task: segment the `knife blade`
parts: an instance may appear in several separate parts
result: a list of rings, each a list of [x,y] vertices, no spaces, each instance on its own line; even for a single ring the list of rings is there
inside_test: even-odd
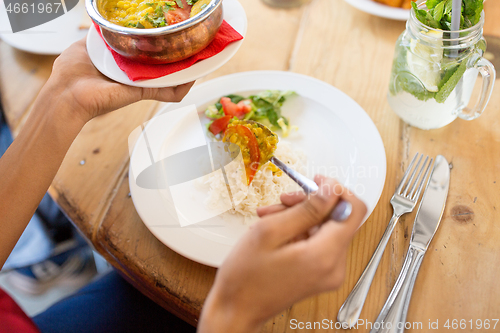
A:
[[[388,298],[374,324],[370,333],[403,333],[405,328],[406,317],[413,288],[419,269],[426,251],[436,232],[439,226],[444,210],[448,193],[450,177],[450,169],[447,160],[443,156],[437,155],[434,166],[426,186],[425,191],[417,212],[408,251],[399,276]]]
[[[428,247],[433,237],[439,226],[444,210],[449,187],[450,173],[449,165],[446,159],[442,155],[437,155],[434,167],[430,177],[417,213],[412,233],[410,244],[425,251]]]

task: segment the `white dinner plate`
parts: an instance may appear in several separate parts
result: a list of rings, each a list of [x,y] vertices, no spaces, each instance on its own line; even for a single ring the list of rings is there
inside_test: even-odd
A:
[[[46,55],[57,55],[61,53],[73,43],[85,37],[88,33],[88,29],[78,29],[84,17],[85,9],[84,1],[80,0],[77,6],[65,14],[51,21],[24,31],[13,33],[11,28],[10,28],[6,10],[2,0],[0,0],[0,38],[5,42],[15,48],[32,53]]]
[[[230,44],[221,52],[214,56],[196,63],[190,67],[185,69],[156,79],[136,81],[130,80],[124,72],[117,65],[111,53],[107,48],[104,42],[93,26],[88,34],[87,43],[87,48],[91,59],[96,68],[103,74],[113,80],[131,86],[157,88],[175,86],[196,80],[209,74],[218,69],[233,57],[241,45],[243,40],[237,41]],[[224,20],[234,28],[240,34],[245,37],[247,29],[247,20],[245,12],[240,3],[236,0],[223,0],[223,14]]]
[[[407,21],[410,16],[410,10],[406,9],[393,7],[376,2],[373,0],[344,0],[352,6],[360,10],[373,15],[385,18],[396,20]]]
[[[314,78],[289,72],[273,71],[255,71],[233,74],[215,79],[194,87],[180,104],[167,104],[145,127],[148,138],[146,144],[149,148],[149,153],[140,148],[145,143],[140,139],[130,139],[131,157],[129,175],[130,192],[137,211],[144,223],[157,238],[171,249],[194,261],[214,267],[220,266],[239,238],[244,234],[248,227],[241,215],[218,216],[194,225],[183,227],[172,217],[172,207],[168,208],[163,190],[155,189],[146,189],[137,185],[132,169],[137,165],[148,161],[154,157],[155,161],[180,151],[187,151],[185,147],[191,142],[191,147],[197,147],[211,141],[206,134],[206,130],[203,125],[203,134],[196,136],[178,128],[186,124],[186,119],[179,118],[159,126],[160,118],[177,114],[180,108],[195,104],[199,114],[195,116],[197,123],[207,121],[203,113],[207,105],[216,101],[222,96],[231,94],[247,95],[268,89],[296,91],[297,95],[289,97],[282,108],[282,114],[300,128],[286,139],[294,148],[304,152],[307,159],[307,176],[311,177],[317,172],[335,176],[355,193],[367,204],[368,210],[365,220],[376,206],[383,188],[386,174],[386,157],[382,140],[374,124],[362,108],[347,95],[330,85]],[[193,211],[207,209],[199,205],[190,204]],[[156,129],[157,143],[151,142],[151,135]],[[193,195],[197,196],[202,189],[195,189]],[[172,150],[172,154],[164,154],[164,150]]]

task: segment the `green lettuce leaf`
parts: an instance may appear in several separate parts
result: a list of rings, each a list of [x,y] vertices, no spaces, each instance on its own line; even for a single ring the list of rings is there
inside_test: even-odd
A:
[[[286,97],[291,95],[295,93],[292,91],[266,90],[256,95],[256,97],[266,101],[274,106],[282,106],[283,102],[284,102]]]
[[[245,99],[243,96],[231,94],[226,96],[224,96],[231,99],[231,103],[232,102],[236,104]]]
[[[268,120],[274,129],[280,129],[281,127],[278,122],[281,117],[287,126],[289,123],[288,119],[282,116],[281,111],[281,107],[285,101],[288,96],[295,94],[295,92],[291,91],[268,90],[249,97],[252,101],[253,109],[253,113],[250,119],[258,121]]]

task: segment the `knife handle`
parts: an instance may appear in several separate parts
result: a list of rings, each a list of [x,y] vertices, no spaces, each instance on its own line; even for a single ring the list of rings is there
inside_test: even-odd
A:
[[[337,317],[338,322],[345,324],[350,328],[354,327],[358,321],[360,314],[365,302],[374,277],[388,242],[397,223],[401,215],[394,212],[392,217],[379,243],[370,260],[356,284],[344,302],[339,311]]]
[[[402,269],[394,286],[376,321],[373,325],[373,329],[369,333],[403,333],[405,329],[406,318],[411,296],[415,282],[425,251],[410,244]]]

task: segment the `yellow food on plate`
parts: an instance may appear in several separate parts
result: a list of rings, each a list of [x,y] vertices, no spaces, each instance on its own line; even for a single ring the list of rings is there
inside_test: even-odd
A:
[[[411,4],[412,0],[403,0],[402,6],[401,7],[405,9],[409,9],[411,8]]]
[[[248,185],[252,182],[254,176],[260,167],[269,161],[277,147],[278,137],[275,133],[268,131],[261,127],[259,123],[239,120],[233,120],[227,127],[222,141],[233,143],[239,146],[241,151],[246,170]]]
[[[220,172],[214,172],[205,176],[198,181],[198,186],[208,188],[208,194],[205,204],[208,209],[219,210],[224,207],[224,203],[233,201],[234,205],[232,209],[226,213],[229,215],[236,214],[244,217],[244,223],[251,223],[256,220],[256,208],[280,203],[280,194],[300,191],[301,189],[291,178],[284,173],[280,175],[273,170],[277,169],[270,161],[258,169],[250,185],[248,185],[245,168],[239,163],[230,163],[224,167],[226,177]],[[277,146],[274,155],[291,168],[301,173],[306,173],[307,160],[305,153],[291,143],[282,139]],[[231,195],[229,194],[228,187],[229,186]]]
[[[412,0],[374,0],[377,2],[393,7],[398,7],[406,9],[410,9]]]
[[[402,3],[402,0],[377,0],[375,1],[392,7],[400,7]]]
[[[224,172],[213,172],[199,180],[199,186],[208,185],[209,189],[206,205],[209,209],[226,211],[228,201],[233,208],[229,213],[242,215],[250,222],[256,215],[256,208],[279,203],[281,193],[294,192],[301,189],[293,180],[273,163],[273,157],[278,159],[292,169],[300,173],[305,173],[305,156],[300,150],[295,150],[291,143],[281,140],[273,130],[281,130],[281,135],[285,136],[293,127],[282,113],[281,108],[289,96],[296,95],[292,91],[266,90],[250,96],[246,98],[240,95],[234,94],[223,96],[215,103],[207,106],[205,114],[211,121],[207,126],[208,136],[217,141],[221,139],[226,143],[225,152],[229,153],[232,160],[223,167]]]

